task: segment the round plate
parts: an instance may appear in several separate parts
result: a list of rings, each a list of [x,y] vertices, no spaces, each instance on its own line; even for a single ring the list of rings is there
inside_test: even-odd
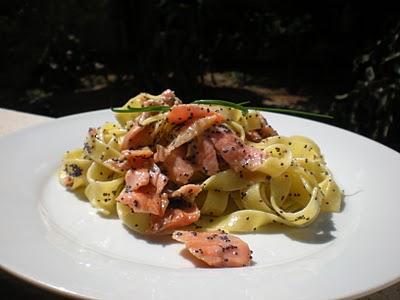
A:
[[[360,296],[395,283],[400,277],[400,219],[397,214],[400,206],[397,195],[398,173],[400,169],[400,154],[378,143],[344,130],[309,120],[276,114],[265,114],[269,122],[282,135],[302,135],[310,137],[318,143],[336,180],[345,193],[344,205],[340,213],[324,213],[309,227],[300,229],[284,228],[273,228],[266,233],[240,235],[253,249],[254,264],[250,267],[229,269],[208,269],[197,266],[180,252],[184,246],[167,238],[148,238],[132,233],[116,218],[99,216],[88,202],[65,190],[58,182],[56,174],[63,153],[67,150],[82,146],[88,127],[96,127],[106,121],[114,121],[110,111],[99,111],[57,119],[0,139],[0,190],[2,195],[0,205],[0,265],[5,269],[29,281],[64,294],[97,298],[180,299],[203,299],[210,296],[228,299],[305,299],[338,298]]]

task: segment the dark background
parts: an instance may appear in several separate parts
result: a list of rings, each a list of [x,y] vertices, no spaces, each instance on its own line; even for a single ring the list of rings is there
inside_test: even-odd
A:
[[[399,9],[385,1],[374,2],[328,1],[311,2],[297,1],[226,0],[170,1],[166,0],[148,1],[67,0],[63,1],[3,1],[0,5],[0,107],[57,117],[75,113],[121,105],[132,96],[143,91],[157,94],[169,87],[185,102],[200,98],[251,101],[256,105],[294,108],[334,115],[334,120],[316,119],[366,135],[400,152],[400,18]],[[21,288],[9,277],[1,287],[15,296],[37,296],[40,291]]]
[[[379,141],[395,149],[400,150],[399,126],[400,30],[400,16],[398,8],[385,1],[359,3],[348,1],[325,1],[304,3],[299,1],[224,0],[172,1],[99,0],[31,1],[16,0],[1,2],[0,31],[0,105],[4,107],[56,117],[79,112],[120,105],[132,96],[143,91],[157,94],[168,87],[176,91],[177,95],[185,101],[201,98],[219,98],[253,102],[270,106],[289,107],[332,114],[335,118],[332,124],[357,132]]]

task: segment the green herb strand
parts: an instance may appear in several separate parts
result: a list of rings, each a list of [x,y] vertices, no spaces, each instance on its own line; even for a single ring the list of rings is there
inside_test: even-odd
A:
[[[192,103],[200,104],[217,105],[218,105],[230,107],[238,109],[246,113],[250,110],[254,110],[270,112],[290,114],[309,116],[316,117],[331,119],[333,119],[333,117],[329,115],[311,112],[307,112],[298,110],[281,108],[256,107],[252,107],[242,106],[251,102],[247,101],[238,103],[235,103],[223,100],[212,100],[208,99],[206,100],[197,100]]]
[[[240,110],[244,113],[246,113],[250,110],[254,110],[270,112],[300,115],[315,117],[333,119],[333,117],[329,115],[311,112],[302,111],[298,110],[282,108],[255,107],[242,106],[251,103],[248,101],[237,103],[223,100],[203,99],[192,101],[193,104],[213,105],[217,105],[221,106],[228,107]],[[118,113],[123,113],[146,112],[165,112],[170,110],[172,108],[169,106],[146,106],[148,107],[128,108],[127,109],[121,108],[111,108],[112,111]]]
[[[170,110],[171,107],[169,106],[148,106],[146,107],[128,108],[127,109],[119,108],[111,108],[112,111],[118,113],[124,113],[143,112],[164,112]]]
[[[270,112],[283,113],[292,114],[309,116],[316,117],[331,119],[333,119],[333,116],[318,113],[310,112],[303,111],[290,109],[281,108],[277,108],[257,107],[247,107],[248,109],[262,111]]]

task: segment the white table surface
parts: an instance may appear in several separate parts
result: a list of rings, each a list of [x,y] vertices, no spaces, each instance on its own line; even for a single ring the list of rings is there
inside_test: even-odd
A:
[[[32,114],[24,113],[6,109],[0,108],[0,136],[11,133],[17,130],[42,122],[52,120],[52,118]]]
[[[6,109],[0,108],[0,136],[6,135],[26,127],[43,122],[47,122],[53,119],[48,117],[43,116],[25,113],[15,111]],[[383,290],[370,295],[364,297],[359,299],[366,300],[376,300],[380,299],[391,300],[400,300],[400,282],[394,285]],[[8,275],[0,273],[0,280],[10,280],[6,278]]]

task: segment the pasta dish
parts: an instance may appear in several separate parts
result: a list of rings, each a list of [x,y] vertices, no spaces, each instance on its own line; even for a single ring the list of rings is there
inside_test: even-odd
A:
[[[260,112],[238,104],[229,105],[223,101],[219,105],[206,100],[184,105],[170,89],[157,96],[142,93],[131,99],[121,108],[115,110],[116,123],[107,122],[99,127],[89,128],[83,147],[65,152],[58,175],[61,184],[71,191],[82,191],[94,208],[104,215],[117,214],[123,223],[134,231],[143,234],[172,234],[173,238],[185,243],[190,252],[211,266],[233,266],[248,265],[251,258],[249,249],[241,247],[240,240],[229,233],[261,232],[272,223],[295,227],[305,226],[313,222],[321,212],[339,212],[341,204],[342,194],[333,177],[317,144],[307,137],[299,136],[281,136],[269,124]],[[242,253],[246,257],[246,261],[232,262]],[[205,247],[210,247],[222,255],[205,251]],[[205,242],[214,241],[211,246]]]

